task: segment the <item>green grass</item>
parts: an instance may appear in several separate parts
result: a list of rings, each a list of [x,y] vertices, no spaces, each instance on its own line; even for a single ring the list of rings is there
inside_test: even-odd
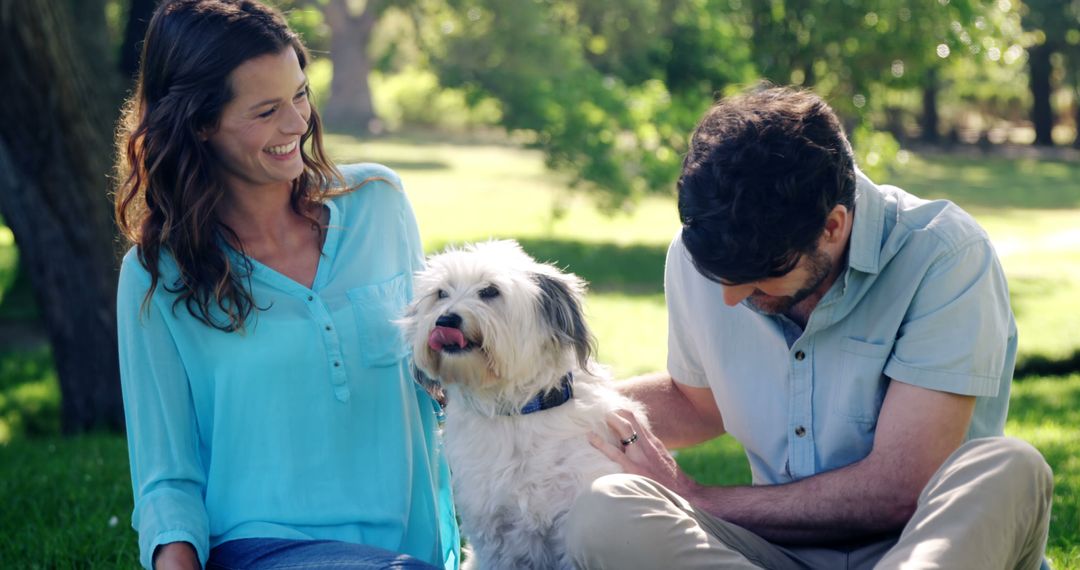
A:
[[[1080,372],[1066,377],[1034,377],[1014,384],[1010,404],[1010,413],[1005,434],[1030,442],[1040,450],[1055,473],[1055,488],[1048,553],[1056,569],[1080,569],[1080,479]]]
[[[125,439],[109,434],[64,438],[55,436],[15,441],[0,447],[0,501],[4,505],[0,512],[0,568],[133,568],[138,566],[136,537],[130,526],[132,499]]]
[[[90,435],[71,438],[52,436],[15,440],[0,448],[0,502],[6,506],[0,512],[0,567],[53,568],[96,566],[114,568],[135,566],[137,555],[135,536],[128,526],[132,503],[124,439],[114,435]],[[1027,440],[1041,450],[1055,471],[1055,495],[1048,555],[1057,570],[1080,570],[1080,545],[1075,534],[1080,525],[1080,444],[1076,435],[1080,420],[1080,373],[1065,377],[1037,378],[1014,384],[1007,434]],[[706,484],[744,484],[750,481],[749,470],[740,446],[729,438],[723,438],[678,452],[679,461],[689,473]]]
[[[46,346],[34,349],[0,352],[0,447],[11,440],[60,433],[59,413],[60,393],[50,350]]]
[[[498,144],[407,138],[367,141],[333,135],[329,140],[333,155],[341,162],[374,161],[390,165],[403,176],[429,253],[451,244],[497,237],[515,237],[535,256],[576,272],[592,283],[586,311],[599,343],[599,359],[622,377],[664,368],[666,351],[666,317],[662,285],[662,266],[668,242],[679,226],[672,196],[650,197],[633,210],[606,216],[582,198],[566,192],[566,178],[546,171],[539,153]],[[0,353],[0,505],[0,567],[128,567],[135,564],[136,539],[129,527],[131,499],[124,439],[106,434],[63,439],[57,435],[58,394],[48,350]],[[1080,182],[1080,165],[1056,162],[985,160],[915,156],[895,179],[889,181],[927,197],[949,197],[974,213],[992,236],[1009,278],[1021,335],[1020,348],[1024,361],[1040,356],[1055,363],[1080,350]],[[1037,445],[1055,470],[1056,492],[1049,554],[1057,569],[1080,570],[1080,436],[1080,373],[1062,376],[1026,379],[1015,383],[1007,432]],[[690,473],[706,483],[739,484],[751,480],[742,448],[728,437],[679,452],[679,460]],[[0,301],[12,286],[17,256],[0,231]],[[3,316],[7,302],[0,302],[0,320]]]
[[[901,168],[893,180],[885,182],[898,185],[919,196],[930,199],[945,198],[952,200],[973,212],[980,213],[985,210],[1003,210],[1080,209],[1080,166],[1074,162],[1025,158],[1010,160],[988,157],[923,156],[913,155],[913,159]]]

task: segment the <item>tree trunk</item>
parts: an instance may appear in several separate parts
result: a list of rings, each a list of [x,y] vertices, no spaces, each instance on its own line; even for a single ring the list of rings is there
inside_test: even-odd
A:
[[[115,111],[109,108],[109,97],[99,92],[101,80],[83,60],[96,57],[71,40],[75,35],[66,5],[56,0],[0,0],[0,32],[8,43],[0,52],[0,82],[8,91],[0,115],[0,212],[14,234],[21,258],[25,261],[53,350],[62,397],[62,423],[65,434],[97,428],[122,429],[123,413],[119,382],[115,313],[116,265],[107,197],[111,145],[108,136]]]
[[[1074,89],[1073,105],[1074,117],[1074,126],[1076,133],[1072,144],[1073,148],[1080,149],[1080,89]]]
[[[109,42],[105,9],[106,0],[68,0],[64,2],[57,2],[53,0],[28,0],[32,3],[50,4],[52,10],[63,11],[69,23],[68,27],[75,38],[77,49],[95,56],[80,58],[80,64],[91,71],[89,76],[111,83],[107,89],[112,90],[117,84],[115,74],[111,72],[115,68],[116,55],[109,50]]]
[[[1080,53],[1074,48],[1067,56],[1069,81],[1072,88],[1072,100],[1073,120],[1075,135],[1071,146],[1080,150]]]
[[[368,51],[370,37],[380,9],[380,1],[368,0],[362,13],[355,15],[350,12],[347,0],[331,0],[324,8],[325,19],[331,28],[331,56],[333,63],[333,74],[330,98],[323,113],[328,129],[367,133],[375,129],[376,116],[368,80],[371,68]]]
[[[1054,123],[1051,102],[1051,74],[1052,68],[1051,61],[1052,47],[1047,42],[1028,49],[1029,62],[1030,88],[1033,99],[1033,104],[1031,118],[1035,131],[1036,136],[1034,144],[1042,146],[1053,146],[1052,131]]]
[[[138,70],[138,65],[141,57],[142,45],[149,23],[157,4],[159,0],[131,0],[130,6],[120,58],[119,67],[121,72],[125,78],[133,78]]]
[[[814,63],[811,57],[811,61],[807,62],[803,67],[804,73],[804,79],[802,87],[809,88],[813,88],[816,84],[816,76],[814,68]]]
[[[939,88],[937,67],[933,67],[928,72],[923,86],[922,99],[922,114],[920,122],[921,132],[920,138],[924,142],[936,144],[939,140],[939,118],[937,106],[937,97]]]

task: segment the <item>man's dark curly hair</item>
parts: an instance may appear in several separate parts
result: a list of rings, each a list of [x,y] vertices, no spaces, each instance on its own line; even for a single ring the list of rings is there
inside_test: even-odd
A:
[[[714,281],[738,284],[784,275],[794,268],[801,255],[815,250],[830,211],[839,203],[853,211],[855,190],[854,156],[836,114],[821,98],[807,91],[774,87],[720,100],[711,108],[694,131],[678,184],[678,205],[682,228],[682,239],[699,273]]]

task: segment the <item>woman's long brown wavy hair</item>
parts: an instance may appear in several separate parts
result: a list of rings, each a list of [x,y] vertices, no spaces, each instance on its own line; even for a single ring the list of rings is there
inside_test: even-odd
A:
[[[180,272],[175,282],[161,284],[167,291],[178,294],[173,307],[183,303],[192,316],[207,325],[228,332],[240,330],[256,306],[250,288],[251,262],[243,255],[234,258],[228,251],[229,246],[245,252],[237,234],[219,219],[217,209],[225,193],[216,156],[199,134],[217,127],[223,107],[233,98],[228,79],[233,70],[250,59],[292,48],[297,54],[301,68],[306,68],[310,56],[298,36],[290,29],[280,13],[253,0],[167,0],[155,11],[145,39],[135,94],[127,101],[117,139],[118,150],[115,213],[120,232],[137,247],[138,259],[150,274],[151,282],[143,302],[145,308],[163,276],[159,267],[163,252],[173,259]],[[305,172],[292,183],[290,203],[295,212],[318,223],[309,213],[333,191],[344,188],[342,176],[324,154],[321,121],[313,106],[308,127],[299,144]]]

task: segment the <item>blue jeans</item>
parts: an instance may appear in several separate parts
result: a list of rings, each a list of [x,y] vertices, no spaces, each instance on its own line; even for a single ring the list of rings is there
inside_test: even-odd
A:
[[[207,570],[298,569],[332,568],[336,570],[434,570],[439,568],[413,557],[375,547],[337,541],[321,540],[296,540],[269,538],[253,538],[229,541],[212,549],[206,566]]]

